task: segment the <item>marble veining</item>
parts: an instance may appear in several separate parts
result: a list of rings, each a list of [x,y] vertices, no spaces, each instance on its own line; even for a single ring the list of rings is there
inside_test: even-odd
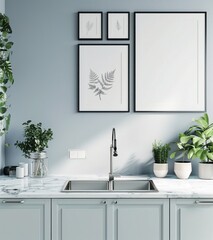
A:
[[[123,193],[115,192],[83,193],[62,193],[61,191],[65,181],[69,180],[78,179],[82,179],[82,177],[77,177],[69,176],[71,177],[56,176],[52,176],[45,178],[41,179],[29,178],[20,179],[12,178],[5,176],[0,176],[0,198],[4,199],[5,198],[213,198],[213,180],[203,180],[193,177],[187,180],[182,180],[178,179],[174,176],[170,176],[166,178],[151,178],[148,176],[141,176],[121,177],[124,179],[135,178],[152,179],[154,182],[159,192],[140,193],[122,192]],[[93,179],[108,179],[104,176],[94,177],[93,175]],[[86,179],[90,179],[90,177],[86,177]]]

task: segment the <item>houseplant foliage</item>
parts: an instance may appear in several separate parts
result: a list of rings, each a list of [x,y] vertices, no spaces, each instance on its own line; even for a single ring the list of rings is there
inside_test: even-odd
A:
[[[23,154],[26,158],[30,158],[33,160],[32,163],[32,177],[42,177],[46,176],[47,172],[47,168],[45,164],[44,160],[46,157],[47,159],[45,149],[49,147],[48,146],[49,141],[53,139],[53,133],[51,129],[46,129],[42,128],[42,123],[40,122],[36,124],[35,124],[31,122],[33,121],[29,120],[28,121],[23,123],[24,129],[24,141],[16,141],[15,146],[20,148],[22,150]]]
[[[170,157],[174,158],[177,154],[179,158],[181,156],[185,156],[189,159],[192,159],[199,158],[202,162],[207,163],[213,163],[213,123],[209,123],[209,118],[207,113],[204,114],[204,115],[199,118],[194,120],[195,124],[189,127],[185,132],[180,134],[179,137],[179,142],[177,142],[178,150],[172,153]],[[212,179],[213,177],[213,171],[212,173]]]
[[[190,159],[194,158],[194,157],[191,153],[193,149],[193,143],[190,131],[190,129],[189,129],[183,133],[180,133],[178,137],[178,141],[174,144],[176,145],[176,149],[170,156],[171,159],[175,158],[176,160],[179,159],[178,161],[175,161],[174,166],[174,171],[177,177],[181,179],[187,179],[190,175],[192,171],[192,167]]]
[[[6,15],[0,13],[0,121],[1,125],[0,130],[0,136],[1,136],[8,131],[9,126],[10,122],[10,114],[8,114],[7,95],[7,91],[14,82],[13,74],[10,60],[11,52],[12,54],[11,49],[14,43],[9,40],[12,30],[10,26],[9,19]]]
[[[207,113],[206,113],[198,119],[194,120],[195,124],[196,125],[191,126],[186,132],[188,136],[188,141],[192,146],[192,147],[188,152],[188,156],[191,158],[198,158],[202,161],[199,164],[199,177],[205,179],[213,179],[213,123],[209,123],[209,117]]]
[[[169,151],[170,151],[170,147],[169,144],[163,144],[159,141],[155,141],[153,144],[152,150],[154,159],[155,161],[153,168],[153,171],[156,177],[164,177],[167,175],[168,171],[168,163],[167,163]]]
[[[169,151],[170,151],[170,147],[169,144],[163,144],[159,141],[160,142],[155,141],[153,144],[153,148],[152,149],[155,162],[156,163],[167,163]]]
[[[193,159],[198,158],[202,161],[208,162],[213,161],[213,123],[209,124],[209,118],[207,113],[206,113],[198,119],[193,121],[197,124],[192,126],[183,133],[181,133],[179,137],[179,141],[177,145],[179,149],[171,154],[170,158],[174,158],[178,152],[182,152],[180,156],[187,156],[188,159]]]

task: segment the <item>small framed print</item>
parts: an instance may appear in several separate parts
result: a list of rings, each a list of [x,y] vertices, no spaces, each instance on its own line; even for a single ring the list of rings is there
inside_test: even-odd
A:
[[[102,22],[103,16],[102,18],[103,13],[101,12],[78,12],[78,39],[81,40],[93,40],[97,39],[101,40],[102,38]]]
[[[107,12],[107,23],[108,27],[107,34],[107,39],[110,40],[129,40],[130,30],[130,13],[128,12]]]
[[[81,112],[129,112],[129,44],[113,44],[115,45],[107,44],[79,44],[79,88],[78,111]]]

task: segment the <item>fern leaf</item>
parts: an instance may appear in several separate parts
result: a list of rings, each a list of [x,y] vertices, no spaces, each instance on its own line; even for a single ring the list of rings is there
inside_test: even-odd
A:
[[[90,78],[90,83],[98,83],[99,81],[99,77],[94,71],[90,69],[89,80]]]
[[[117,21],[116,26],[117,30],[120,31],[121,27],[121,23],[120,25],[119,21]]]
[[[105,90],[110,89],[112,88],[114,80],[114,76],[115,70],[113,70],[113,71],[105,73],[103,77],[103,73],[102,76],[102,80],[104,87],[103,87]]]
[[[93,23],[89,21],[88,21],[86,25],[87,33],[88,35],[90,31],[93,27]]]
[[[95,93],[100,91],[100,88],[95,88],[94,90],[94,94]]]
[[[114,76],[116,69],[114,69],[114,70],[106,73],[106,77],[105,78],[107,82],[111,82],[114,81]]]
[[[92,90],[96,88],[95,85],[89,84],[89,89],[93,89]]]

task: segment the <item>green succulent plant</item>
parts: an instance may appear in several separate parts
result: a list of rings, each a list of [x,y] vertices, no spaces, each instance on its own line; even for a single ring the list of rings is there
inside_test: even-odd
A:
[[[51,129],[50,128],[48,129],[47,130],[42,128],[42,123],[33,124],[31,120],[27,120],[29,121],[23,123],[22,125],[24,126],[24,141],[16,141],[15,146],[20,148],[23,152],[23,154],[26,158],[30,158],[30,153],[38,152],[39,153],[43,151],[47,148],[48,148],[48,142],[53,139],[53,133]]]
[[[205,162],[213,161],[213,123],[209,124],[209,118],[207,113],[206,113],[198,119],[193,120],[196,124],[190,127],[185,132],[180,134],[179,137],[179,141],[175,144],[177,144],[178,149],[171,154],[169,158],[177,158],[177,155],[182,156],[187,156],[188,159],[193,159],[198,158],[202,161],[207,161]]]
[[[153,146],[152,150],[155,162],[156,163],[167,163],[169,151],[170,151],[170,147],[169,144],[162,144],[159,140],[157,143],[156,139],[154,143],[153,142]]]

